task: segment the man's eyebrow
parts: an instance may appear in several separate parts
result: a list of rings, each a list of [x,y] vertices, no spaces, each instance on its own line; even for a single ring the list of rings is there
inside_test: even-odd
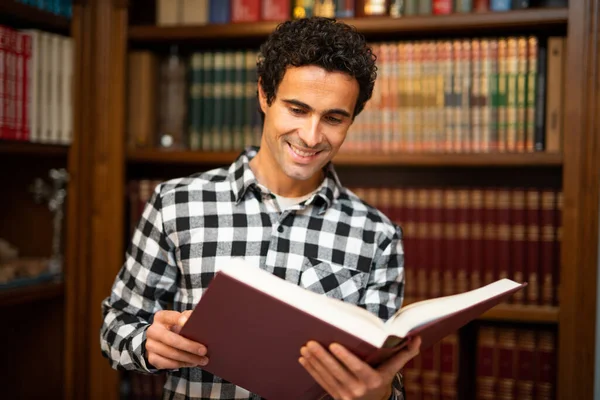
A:
[[[295,105],[302,108],[306,109],[310,111],[314,111],[314,109],[307,104],[295,99],[282,99],[283,102],[291,105]],[[338,114],[346,117],[351,118],[351,114],[347,111],[343,109],[339,109],[336,108],[332,109],[324,110],[323,115],[330,114]]]

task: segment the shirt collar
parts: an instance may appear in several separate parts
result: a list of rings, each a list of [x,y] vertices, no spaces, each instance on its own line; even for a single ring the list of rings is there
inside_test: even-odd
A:
[[[229,178],[235,203],[239,203],[247,193],[248,189],[253,188],[258,188],[258,182],[249,165],[250,160],[258,153],[259,148],[254,146],[250,146],[242,152],[229,168]],[[325,176],[324,181],[319,190],[310,198],[306,200],[305,205],[312,204],[320,207],[319,213],[324,213],[326,209],[330,207],[339,196],[342,186],[338,176],[331,161],[324,168]]]

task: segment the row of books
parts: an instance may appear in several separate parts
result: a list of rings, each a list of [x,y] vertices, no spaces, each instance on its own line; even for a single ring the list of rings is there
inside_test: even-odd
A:
[[[555,399],[557,362],[556,357],[556,335],[553,330],[546,328],[537,329],[488,325],[483,325],[478,328],[475,361],[475,380],[467,384],[475,389],[475,399],[480,400],[525,400],[540,399],[548,400]],[[459,399],[459,377],[465,370],[460,368],[460,339],[457,333],[448,336],[410,361],[402,370],[408,399],[415,400],[433,399],[446,400]]]
[[[371,44],[378,59],[379,72],[372,97],[351,128],[341,152],[397,153],[402,152],[561,152],[563,133],[563,117],[565,37],[551,37],[547,42],[534,37],[513,37],[432,41],[380,42]],[[128,105],[128,134],[130,147],[166,147],[210,151],[238,150],[259,142],[262,122],[258,113],[256,65],[257,52],[253,50],[196,52],[185,58],[174,48],[168,57],[162,58],[149,51],[134,51],[129,54]]]
[[[565,37],[552,37],[546,42],[534,37],[519,36],[481,39],[375,43],[373,49],[378,58],[378,75],[373,95],[363,111],[356,119],[344,147],[345,152],[532,152],[537,151],[560,152],[562,132],[563,69],[565,57]],[[550,75],[555,79],[545,79]]]
[[[0,140],[11,140],[66,145],[71,143],[73,134],[72,130],[73,108],[72,100],[73,60],[72,38],[37,30],[17,30],[4,26],[0,26]]]
[[[17,0],[18,2],[32,6],[51,13],[69,18],[72,17],[72,0]]]
[[[351,189],[362,199],[379,209],[402,227],[405,255],[406,301],[411,302],[464,292],[505,277],[520,282],[528,282],[528,286],[511,297],[511,303],[550,306],[558,304],[561,228],[562,192],[551,188],[463,188],[415,187],[387,188],[355,187]]]
[[[394,188],[351,187],[350,189],[366,202],[378,208],[402,227],[405,256],[405,272],[406,276],[405,299],[407,303],[464,292],[505,277],[521,282],[528,282],[528,286],[511,297],[512,304],[552,306],[559,304],[559,270],[561,231],[562,192],[554,189],[518,188],[418,188],[412,187]],[[130,235],[136,226],[145,205],[160,180],[130,180],[128,190]]]
[[[480,326],[477,339],[476,386],[476,400],[500,399],[505,400],[528,400],[535,399],[552,400],[556,398],[557,355],[557,335],[555,330],[548,328],[534,329],[526,328],[502,327],[490,325]]]
[[[455,13],[488,12],[555,6],[566,7],[566,0],[548,0],[542,1],[526,0],[337,0],[156,0],[156,22],[158,26],[175,25],[195,25],[287,20],[317,16],[333,18],[356,18],[389,16],[396,17],[419,15],[445,15]]]

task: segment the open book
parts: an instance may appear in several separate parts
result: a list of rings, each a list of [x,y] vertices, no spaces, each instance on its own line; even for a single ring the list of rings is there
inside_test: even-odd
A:
[[[261,396],[268,399],[318,399],[324,392],[298,362],[301,347],[311,340],[316,340],[326,347],[333,342],[340,343],[371,365],[379,364],[403,348],[405,340],[417,335],[422,337],[422,351],[504,300],[525,285],[505,279],[465,293],[418,302],[401,309],[386,322],[360,307],[307,290],[261,269],[249,265],[240,259],[232,259],[230,263],[219,270],[181,331],[181,335],[207,346],[210,362],[203,369]]]

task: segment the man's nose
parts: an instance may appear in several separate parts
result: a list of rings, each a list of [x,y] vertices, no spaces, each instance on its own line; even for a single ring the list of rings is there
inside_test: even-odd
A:
[[[315,116],[310,118],[306,119],[306,122],[302,128],[300,129],[299,136],[308,147],[312,148],[317,146],[321,143],[322,139],[322,135],[320,131],[320,118],[317,116]]]

